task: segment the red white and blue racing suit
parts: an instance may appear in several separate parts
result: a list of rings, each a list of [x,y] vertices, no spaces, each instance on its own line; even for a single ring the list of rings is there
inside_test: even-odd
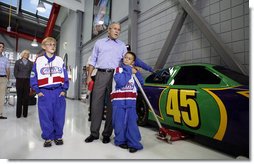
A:
[[[121,66],[116,68],[114,73],[114,77],[112,85],[111,99],[112,103],[113,110],[112,123],[115,135],[114,143],[118,146],[122,144],[126,144],[130,147],[140,150],[144,148],[140,142],[141,140],[140,130],[139,132],[137,121],[136,106],[137,88],[138,88],[134,80],[132,73],[132,67],[122,64]],[[136,75],[142,85],[144,81],[140,72],[137,72]]]
[[[53,140],[62,138],[63,134],[63,130],[65,119],[66,103],[65,96],[60,96],[60,93],[64,91],[65,93],[68,89],[69,85],[67,72],[63,61],[61,57],[54,55],[50,58],[45,54],[42,56],[38,57],[34,64],[30,77],[30,85],[32,89],[36,91],[37,94],[41,92],[45,95],[38,98],[38,108],[39,118],[40,124],[42,131],[41,137],[45,140]]]

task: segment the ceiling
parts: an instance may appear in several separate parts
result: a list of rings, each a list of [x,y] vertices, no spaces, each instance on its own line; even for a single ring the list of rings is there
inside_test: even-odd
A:
[[[40,13],[36,11],[36,12],[32,13],[25,11],[21,4],[26,2],[24,1],[37,1],[39,0],[12,0],[15,1],[20,2],[19,7],[15,7],[9,8],[11,7],[3,2],[7,0],[0,0],[0,34],[7,35],[14,37],[20,37],[24,39],[31,40],[36,36],[37,40],[41,41],[45,36],[48,30],[47,26],[50,26],[53,22],[52,29],[52,33],[49,35],[55,38],[59,38],[60,33],[61,29],[60,27],[64,17],[67,17],[69,9],[75,11],[79,10],[80,11],[84,11],[84,0],[40,0],[45,3],[52,6],[52,11],[55,11],[53,6],[59,6],[61,11],[57,14],[55,14],[56,18],[52,22],[52,19],[45,17],[40,16]],[[7,29],[10,20],[10,24],[12,33],[7,33]],[[60,23],[58,18],[61,18]],[[11,10],[11,15],[9,14]],[[52,12],[55,13],[57,12]]]

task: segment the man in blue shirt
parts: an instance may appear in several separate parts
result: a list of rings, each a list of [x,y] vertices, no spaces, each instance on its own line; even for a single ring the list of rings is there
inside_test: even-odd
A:
[[[91,134],[85,140],[86,143],[92,142],[95,140],[99,139],[99,133],[102,120],[103,116],[103,110],[105,91],[108,90],[107,94],[108,98],[107,106],[106,119],[104,129],[102,133],[103,138],[102,142],[106,144],[110,142],[110,137],[113,131],[112,124],[112,106],[110,100],[110,94],[112,90],[112,82],[114,70],[117,67],[127,51],[126,47],[124,42],[120,41],[118,38],[120,34],[121,28],[119,23],[114,22],[109,25],[108,30],[108,37],[106,38],[100,39],[95,43],[89,64],[87,80],[87,85],[91,80],[91,74],[94,69],[97,68],[97,73],[95,77],[95,81],[93,91],[91,109],[91,123],[90,130]],[[142,62],[137,58],[135,65],[144,68],[146,64]]]
[[[10,75],[10,67],[8,59],[4,56],[3,57],[4,43],[2,42],[0,42],[0,119],[7,119],[7,117],[4,117],[3,114],[4,102],[5,98],[5,94],[7,83],[9,79]]]

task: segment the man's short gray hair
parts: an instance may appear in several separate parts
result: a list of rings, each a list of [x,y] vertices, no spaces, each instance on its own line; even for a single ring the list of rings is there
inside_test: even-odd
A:
[[[121,24],[118,22],[111,22],[108,27],[109,30],[112,26],[112,25],[117,24],[121,27]]]

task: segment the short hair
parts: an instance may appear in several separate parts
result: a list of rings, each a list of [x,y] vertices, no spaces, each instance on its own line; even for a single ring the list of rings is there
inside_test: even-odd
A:
[[[2,42],[0,42],[1,45],[2,43],[3,47],[5,47],[5,44]]]
[[[129,51],[125,54],[131,54],[133,57],[135,62],[136,60],[136,54],[133,52]]]
[[[121,29],[121,24],[118,22],[113,22],[109,24],[108,29],[111,29],[112,25],[117,24],[120,26]]]
[[[26,53],[30,54],[30,51],[26,49],[24,50],[20,53],[21,58],[23,58],[23,55]]]
[[[49,42],[53,42],[56,43],[56,39],[52,37],[47,37],[43,39],[42,44],[43,45],[44,45]]]

